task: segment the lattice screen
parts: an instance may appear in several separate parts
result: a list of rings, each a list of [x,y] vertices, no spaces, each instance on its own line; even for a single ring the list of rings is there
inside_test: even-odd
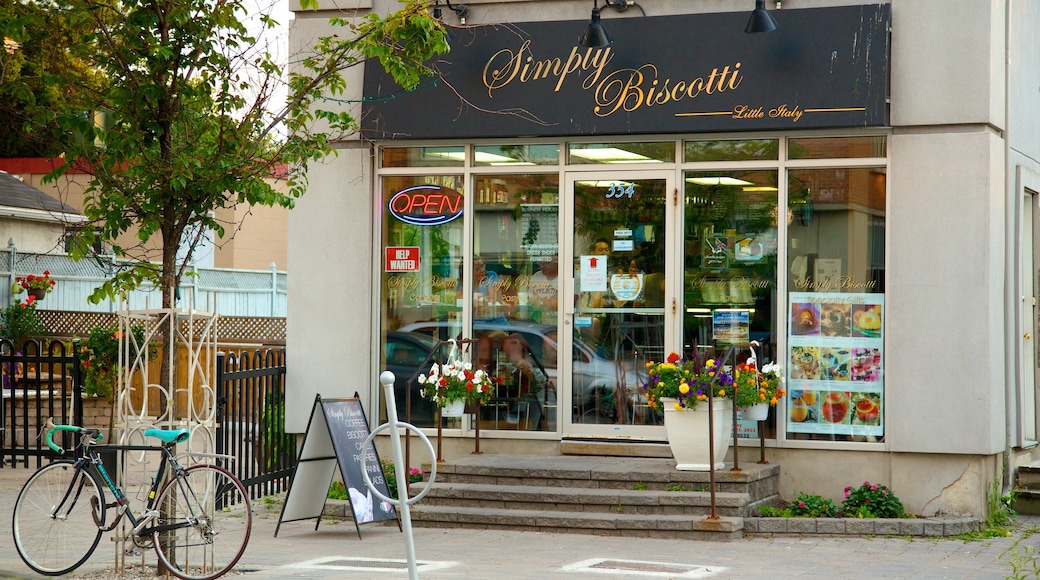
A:
[[[259,317],[221,316],[217,325],[217,342],[222,343],[254,343],[274,345],[285,345],[286,325],[286,318]],[[118,320],[115,313],[105,313],[37,310],[39,315],[49,335],[59,338],[87,337],[94,328],[99,327],[117,328]],[[187,325],[186,320],[181,326]],[[186,332],[186,328],[181,329]]]

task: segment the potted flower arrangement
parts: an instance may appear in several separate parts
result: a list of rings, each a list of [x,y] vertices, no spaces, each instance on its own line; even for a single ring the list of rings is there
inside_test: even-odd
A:
[[[777,405],[778,400],[786,394],[783,388],[782,368],[774,363],[768,363],[758,370],[754,358],[739,364],[732,371],[732,387],[727,390],[722,388],[723,396],[732,398],[735,404],[742,412],[742,418],[756,421],[765,420],[768,415],[768,407]]]
[[[28,292],[29,296],[36,300],[43,299],[45,295],[52,291],[56,283],[50,276],[49,270],[45,270],[42,277],[29,274],[28,276],[16,279],[17,283],[23,289]]]
[[[88,397],[98,397],[110,400],[114,393],[114,388],[118,382],[119,364],[119,349],[122,332],[111,328],[97,327],[92,330],[88,338],[80,343],[79,355],[84,372],[84,394]],[[140,356],[142,346],[147,349],[148,358],[153,358],[157,351],[157,345],[150,343],[145,345],[143,327],[137,326],[132,329],[133,336],[131,354],[134,357]],[[132,361],[124,361],[128,367]]]
[[[729,432],[730,424],[726,419],[732,411],[732,401],[724,396],[733,386],[733,376],[721,368],[714,359],[701,360],[695,357],[687,359],[673,352],[661,363],[647,362],[648,379],[641,389],[651,408],[663,410],[668,441],[679,470],[703,471],[721,468],[730,442]],[[712,405],[710,421],[707,400],[712,389],[716,394]]]
[[[456,359],[444,364],[436,363],[431,367],[429,375],[419,374],[418,381],[423,387],[423,395],[442,408],[442,416],[449,417],[461,416],[466,404],[477,403],[485,404],[493,397],[496,380],[481,369],[474,370],[471,363]]]

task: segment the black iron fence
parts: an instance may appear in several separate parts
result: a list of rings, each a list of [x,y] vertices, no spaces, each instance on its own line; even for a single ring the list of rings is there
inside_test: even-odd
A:
[[[285,349],[217,353],[217,453],[230,455],[236,458],[230,467],[249,490],[251,497],[265,496],[285,491],[296,462],[296,436],[285,433]]]
[[[16,466],[38,468],[56,456],[46,445],[41,429],[49,419],[58,424],[83,425],[83,379],[81,366],[77,363],[76,344],[56,340],[48,343],[31,340],[17,346],[6,340],[0,340],[0,388],[2,395],[3,419],[0,423],[0,467]],[[73,441],[59,441],[65,447],[69,447]]]
[[[243,352],[218,353],[216,382],[218,399],[216,439],[217,452],[235,457],[230,467],[248,488],[253,498],[285,491],[296,462],[296,436],[285,433],[285,350],[258,349]],[[58,456],[46,446],[41,430],[49,418],[55,423],[97,427],[111,426],[91,423],[91,417],[84,417],[83,368],[78,362],[76,342],[52,341],[48,344],[32,340],[17,346],[6,340],[0,340],[0,391],[3,415],[0,424],[0,467],[39,468]],[[71,439],[55,439],[66,449],[76,443]]]

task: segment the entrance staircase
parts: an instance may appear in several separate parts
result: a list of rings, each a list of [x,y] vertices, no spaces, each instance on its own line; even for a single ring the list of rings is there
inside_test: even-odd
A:
[[[581,456],[540,456],[480,454],[438,464],[436,479],[428,495],[411,507],[412,524],[418,527],[488,529],[641,537],[680,538],[704,540],[731,540],[743,536],[743,517],[755,515],[755,506],[778,504],[779,464],[740,463],[741,471],[730,471],[731,465],[715,472],[715,518],[710,518],[712,506],[709,472],[676,471],[672,458]],[[410,495],[418,493],[428,482],[411,484]]]

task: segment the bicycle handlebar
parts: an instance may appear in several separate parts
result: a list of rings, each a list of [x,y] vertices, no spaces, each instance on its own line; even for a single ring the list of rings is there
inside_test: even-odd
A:
[[[60,454],[64,454],[65,450],[53,441],[54,433],[58,431],[65,431],[75,433],[82,433],[85,438],[93,439],[93,441],[99,441],[104,437],[98,429],[86,429],[78,426],[68,425],[56,425],[48,418],[46,437],[46,444],[52,450]]]

